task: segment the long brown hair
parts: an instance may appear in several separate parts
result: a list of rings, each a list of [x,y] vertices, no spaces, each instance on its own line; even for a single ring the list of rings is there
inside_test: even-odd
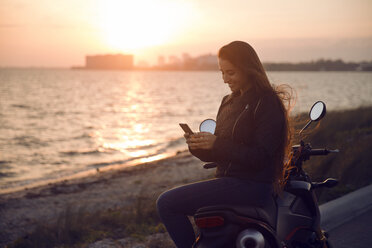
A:
[[[273,86],[271,85],[264,68],[255,50],[248,43],[241,41],[234,41],[222,47],[221,47],[218,53],[218,57],[222,59],[227,60],[244,73],[249,83],[252,84],[253,88],[257,94],[261,94],[266,91],[270,91],[276,94],[280,107],[284,117],[284,123],[282,131],[282,142],[276,151],[277,163],[275,166],[276,172],[275,171],[276,180],[274,184],[275,189],[278,190],[283,184],[285,171],[289,166],[289,157],[291,146],[291,138],[292,134],[289,119],[289,115],[291,108],[292,92],[292,88],[287,85]]]

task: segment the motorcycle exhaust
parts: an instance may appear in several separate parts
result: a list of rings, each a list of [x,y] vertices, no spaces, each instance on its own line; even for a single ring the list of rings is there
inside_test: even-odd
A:
[[[264,248],[265,246],[265,241],[263,236],[262,233],[254,229],[246,229],[239,233],[239,234],[236,240],[236,247],[239,248]]]

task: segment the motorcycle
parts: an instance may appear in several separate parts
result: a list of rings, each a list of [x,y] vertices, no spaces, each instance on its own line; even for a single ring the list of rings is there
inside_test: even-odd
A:
[[[322,182],[312,182],[309,176],[302,168],[303,163],[308,160],[313,156],[321,156],[339,152],[338,150],[320,149],[313,149],[310,144],[301,140],[299,145],[293,145],[290,159],[291,169],[289,170],[283,192],[278,196],[274,196],[275,207],[269,206],[265,207],[249,206],[209,206],[199,209],[194,216],[194,220],[199,232],[198,236],[193,246],[195,248],[210,248],[225,247],[248,248],[330,248],[331,246],[326,232],[321,229],[320,224],[320,215],[319,208],[315,192],[316,189],[325,188],[330,188],[336,186],[338,182],[336,179],[329,178]],[[318,121],[324,117],[326,113],[326,106],[322,101],[318,101],[312,107],[309,113],[310,119],[300,132],[301,133],[313,122]],[[213,120],[207,118],[200,126],[200,131],[208,131],[214,133],[215,124]],[[203,166],[208,169],[216,166],[216,163],[209,163]]]

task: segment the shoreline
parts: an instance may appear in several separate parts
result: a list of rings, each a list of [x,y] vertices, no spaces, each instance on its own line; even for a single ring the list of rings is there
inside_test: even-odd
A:
[[[13,187],[13,188],[0,189],[0,200],[3,198],[11,198],[20,196],[24,196],[30,193],[43,191],[49,188],[63,185],[65,187],[69,187],[75,185],[97,183],[101,183],[106,180],[123,176],[132,175],[143,172],[147,172],[162,166],[169,166],[169,163],[174,162],[178,164],[184,161],[193,160],[202,164],[203,162],[192,156],[187,149],[168,156],[161,154],[161,158],[145,162],[136,162],[125,164],[116,164],[104,167],[92,169],[75,173],[71,175],[65,176],[59,178],[42,180],[37,182],[25,185]]]
[[[179,151],[175,153],[171,153],[159,154],[151,156],[145,158],[137,159],[124,164],[115,164],[98,168],[90,169],[74,173],[70,175],[59,177],[59,178],[39,180],[35,182],[27,184],[12,187],[8,188],[0,188],[0,197],[2,195],[9,194],[44,186],[59,183],[65,181],[78,180],[86,177],[90,177],[95,176],[99,173],[104,172],[113,172],[128,169],[132,167],[140,166],[142,165],[151,163],[175,157],[180,154],[187,152],[189,150],[182,150],[184,151]]]
[[[89,176],[65,180],[40,186],[0,195],[0,242],[0,247],[21,237],[33,230],[38,223],[51,223],[55,221],[68,209],[75,211],[83,209],[90,212],[119,208],[127,206],[133,203],[138,196],[148,196],[154,199],[162,192],[176,186],[209,178],[213,175],[214,171],[202,169],[202,162],[191,155],[188,151],[183,151],[171,157],[147,163],[115,170],[101,171]]]

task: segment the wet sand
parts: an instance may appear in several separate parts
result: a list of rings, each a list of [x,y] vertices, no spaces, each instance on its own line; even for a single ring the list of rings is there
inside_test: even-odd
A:
[[[101,172],[98,171],[93,175],[76,179],[66,180],[15,192],[0,195],[0,247],[24,235],[33,229],[37,223],[43,222],[45,223],[55,221],[68,207],[73,211],[82,208],[87,211],[96,211],[123,207],[132,203],[138,195],[144,195],[156,198],[159,193],[169,188],[187,183],[205,179],[213,175],[214,170],[206,170],[202,168],[202,162],[196,158],[190,155],[188,151],[184,151],[179,153],[173,157],[153,162],[116,170],[112,170]]]

